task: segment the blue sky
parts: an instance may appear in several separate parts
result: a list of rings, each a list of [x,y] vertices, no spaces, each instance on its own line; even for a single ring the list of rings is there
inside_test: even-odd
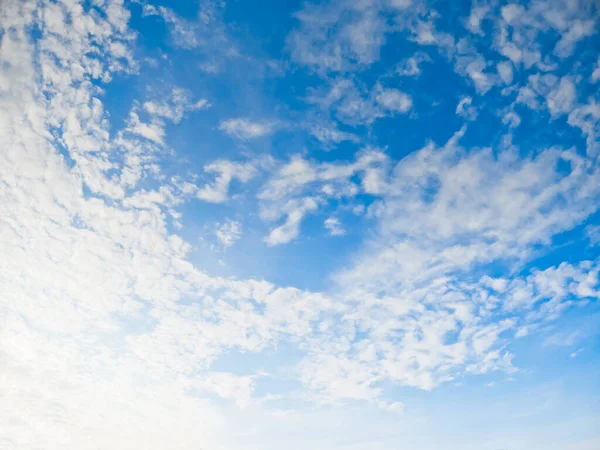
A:
[[[599,334],[600,206],[600,10],[593,0],[509,1],[342,0],[321,2],[234,0],[125,1],[121,0],[7,1],[0,8],[0,395],[0,449],[320,449],[590,450],[600,448]]]

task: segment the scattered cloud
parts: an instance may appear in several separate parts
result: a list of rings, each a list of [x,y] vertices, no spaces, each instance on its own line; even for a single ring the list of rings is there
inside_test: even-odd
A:
[[[298,200],[289,200],[283,207],[281,213],[286,214],[286,219],[283,224],[273,229],[265,239],[266,244],[271,246],[288,243],[298,237],[300,230],[300,225],[303,218],[306,214],[317,209],[318,204],[316,198],[308,197]],[[265,212],[262,217],[266,217]]]
[[[241,182],[247,182],[255,176],[256,170],[254,166],[250,164],[235,163],[230,161],[221,160],[205,166],[203,170],[207,173],[214,173],[216,176],[212,184],[207,184],[198,190],[196,194],[199,199],[212,203],[222,203],[228,200],[228,196],[230,183],[234,180],[238,180]]]
[[[361,89],[348,79],[340,79],[333,82],[328,92],[315,91],[311,96],[307,98],[308,102],[318,105],[324,109],[332,109],[339,120],[345,124],[354,125],[368,125],[381,118],[398,114],[406,114],[413,108],[413,102],[411,96],[406,93],[394,88],[387,88],[378,83],[369,91]]]
[[[430,62],[433,60],[425,53],[421,52],[417,52],[412,56],[400,62],[396,67],[396,73],[401,76],[414,77],[420,75],[421,71],[420,65],[424,62]]]
[[[247,448],[255,423],[263,430],[292,427],[326,416],[329,424],[344,419],[346,401],[370,402],[385,423],[387,413],[402,413],[407,429],[423,421],[407,398],[397,399],[390,386],[432,390],[440,384],[498,371],[518,376],[518,362],[509,344],[520,337],[556,329],[544,342],[550,346],[573,346],[598,324],[572,331],[561,315],[598,301],[600,261],[587,253],[569,254],[567,261],[544,260],[544,249],[553,247],[555,236],[585,223],[585,233],[592,247],[600,241],[593,214],[600,203],[599,155],[600,105],[581,86],[598,80],[597,69],[569,63],[597,28],[593,2],[529,2],[525,5],[476,1],[457,31],[447,30],[442,15],[418,1],[396,0],[304,4],[286,41],[293,70],[309,70],[296,132],[309,133],[316,139],[275,149],[262,166],[254,153],[194,154],[195,161],[182,171],[172,154],[191,156],[171,138],[184,131],[184,118],[221,101],[214,91],[203,95],[174,85],[191,86],[174,61],[180,51],[216,74],[223,70],[222,58],[243,58],[222,21],[223,1],[203,2],[194,18],[183,18],[168,8],[143,5],[144,14],[162,17],[169,29],[172,52],[164,63],[167,75],[159,88],[136,59],[145,52],[130,25],[129,6],[118,0],[37,2],[8,0],[0,10],[0,149],[0,323],[3,397],[1,444],[9,448],[216,448],[241,439]],[[257,263],[256,278],[216,275],[200,268],[207,262],[184,238],[194,232],[182,224],[215,223],[213,211],[235,207],[229,201],[239,182],[248,192],[245,208],[270,227],[259,248],[289,244],[309,230],[302,222],[311,214],[332,236],[345,234],[339,211],[353,211],[368,231],[364,242],[355,241],[351,258],[317,280],[294,280],[301,285],[317,285],[331,275],[331,288],[315,291],[264,281]],[[473,122],[448,137],[433,113],[416,110],[425,91],[392,84],[390,77],[373,77],[392,33],[417,47],[437,47],[441,54],[429,57],[457,74],[457,114]],[[236,118],[220,121],[219,130],[243,142],[280,131],[284,122]],[[395,69],[407,86],[422,81],[420,64],[428,59],[418,50]],[[227,218],[213,232],[224,248],[234,245],[242,236],[242,223]],[[125,85],[148,84],[143,98],[110,106],[123,93],[110,84],[116,78]],[[537,137],[526,108],[533,110],[537,121],[556,130],[551,141],[519,141],[519,133]],[[282,256],[277,277],[295,285]],[[296,384],[292,391],[264,381],[270,377]],[[349,144],[329,154],[312,151],[342,142]],[[494,106],[493,119],[478,116],[477,108]],[[339,441],[314,439],[327,449],[342,446]],[[273,361],[277,368],[270,373],[256,367]],[[286,405],[286,413],[270,407],[274,399]],[[407,114],[423,120],[407,129]],[[399,139],[387,141],[386,131],[398,131]],[[298,400],[310,402],[310,409],[296,408]],[[109,120],[114,109],[124,124]],[[377,120],[388,117],[382,133]],[[488,128],[499,132],[486,141]],[[484,138],[475,148],[471,137]],[[199,206],[202,218],[189,212]],[[209,132],[202,143],[211,146]]]
[[[241,238],[242,234],[242,227],[240,222],[228,219],[227,221],[219,226],[216,231],[215,234],[218,239],[225,248],[232,246],[237,241]]]
[[[346,232],[342,225],[338,219],[334,217],[329,217],[324,221],[324,225],[327,230],[328,230],[330,235],[333,236],[341,236],[345,234]]]
[[[594,225],[589,225],[585,228],[585,232],[589,240],[591,245],[596,245],[600,244],[600,226]]]
[[[477,119],[477,112],[476,108],[472,106],[472,97],[463,97],[457,105],[456,110],[456,114],[465,118],[466,119],[471,121]]]
[[[143,104],[143,109],[152,116],[167,119],[176,124],[180,122],[187,111],[195,111],[205,109],[210,107],[210,103],[205,99],[200,99],[194,102],[189,99],[189,93],[179,87],[172,90],[172,96],[166,101],[148,101]]]
[[[599,58],[593,71],[590,77],[590,81],[593,83],[597,82],[600,78],[600,58]]]

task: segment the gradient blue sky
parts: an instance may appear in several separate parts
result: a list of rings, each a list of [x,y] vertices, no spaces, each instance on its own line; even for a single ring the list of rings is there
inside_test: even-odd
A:
[[[600,9],[594,0],[502,1],[346,0],[318,2],[259,0],[88,0],[5,0],[0,8],[0,449],[155,450],[268,450],[272,449],[361,450],[595,450],[600,448],[600,258]]]

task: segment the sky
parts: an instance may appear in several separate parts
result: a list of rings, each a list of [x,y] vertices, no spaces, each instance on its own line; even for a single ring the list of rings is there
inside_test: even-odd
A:
[[[596,450],[600,448],[600,49],[600,6],[595,0],[505,1],[379,0],[286,1],[266,0],[2,0],[0,8],[0,449],[53,450],[306,450]]]

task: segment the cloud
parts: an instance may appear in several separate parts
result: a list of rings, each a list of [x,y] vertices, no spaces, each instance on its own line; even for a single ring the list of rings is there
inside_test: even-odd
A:
[[[472,33],[480,35],[485,35],[481,28],[481,22],[485,19],[488,14],[490,10],[490,6],[485,4],[474,6],[471,9],[470,14],[468,18],[465,23],[466,28]]]
[[[474,85],[478,94],[482,95],[486,94],[489,90],[501,81],[497,75],[491,72],[486,72],[487,68],[492,64],[473,48],[472,42],[468,39],[464,37],[457,45],[457,54],[455,57],[455,70],[462,76],[469,79]]]
[[[383,193],[387,189],[386,168],[389,158],[378,149],[364,148],[352,163],[317,163],[305,159],[299,155],[294,155],[288,163],[280,164],[259,191],[258,198],[261,204],[260,215],[263,220],[269,222],[277,220],[284,216],[288,218],[285,223],[271,232],[266,241],[270,246],[289,242],[298,236],[300,223],[306,214],[317,209],[318,205],[330,198],[336,199],[356,197],[360,192],[377,195]],[[356,175],[360,176],[358,184],[351,180]]]
[[[385,111],[405,113],[409,111],[412,107],[412,100],[410,96],[396,89],[387,88],[387,89],[382,88],[377,94],[375,98],[378,105],[380,105]]]
[[[587,140],[587,154],[555,145],[533,149],[507,145],[491,148],[468,148],[461,145],[465,127],[441,146],[431,142],[395,162],[379,148],[367,147],[340,160],[319,161],[305,152],[274,163],[257,195],[261,218],[274,226],[265,240],[267,245],[285,244],[300,236],[303,219],[326,204],[334,208],[362,196],[369,198],[368,217],[375,224],[368,238],[335,276],[333,289],[321,292],[278,286],[267,281],[214,276],[193,264],[200,258],[176,230],[177,206],[194,195],[207,202],[222,203],[229,199],[232,182],[248,182],[258,174],[254,164],[220,159],[203,167],[211,181],[199,188],[181,176],[171,176],[164,162],[169,121],[180,122],[186,113],[208,107],[206,102],[173,87],[134,104],[122,129],[111,129],[101,87],[117,76],[143,76],[135,59],[135,36],[128,28],[129,9],[118,1],[77,4],[66,0],[51,3],[9,2],[0,9],[4,63],[0,65],[0,255],[0,334],[4,403],[14,406],[0,410],[1,444],[9,448],[219,448],[244,426],[272,413],[257,383],[262,376],[248,364],[231,371],[215,367],[236,352],[260,360],[289,345],[300,354],[281,370],[300,385],[292,398],[339,405],[348,399],[366,401],[385,409],[402,409],[387,392],[390,385],[430,389],[465,375],[517,370],[506,344],[559,318],[564,311],[598,299],[598,260],[563,263],[537,269],[522,268],[556,235],[581,223],[597,209],[600,192],[596,158],[599,110],[593,98],[578,104],[576,75],[529,78],[521,103],[548,109],[553,117],[563,115]],[[360,124],[412,110],[408,93],[378,84],[366,89],[356,78],[336,79],[322,100],[343,121]],[[352,53],[329,66],[315,52],[314,67],[367,66],[377,58],[379,9],[361,12],[362,2],[353,4],[348,24],[334,34]],[[540,67],[544,61],[517,31],[497,40],[515,58],[514,67]],[[538,4],[566,38],[557,53],[564,55],[585,34],[569,12],[563,25],[556,8]],[[529,30],[532,10],[504,9],[502,30]],[[425,44],[451,42],[428,22],[414,22],[414,40]],[[239,223],[227,221],[216,233],[226,246],[239,235]],[[487,58],[479,68],[476,56],[464,64],[466,74],[489,76]],[[377,2],[404,15],[408,2]],[[490,264],[511,277],[489,277]],[[307,48],[331,48],[325,38]],[[332,232],[339,226],[334,214],[327,219]],[[202,10],[199,20],[211,23],[211,15]],[[246,416],[233,407],[247,408]]]
[[[513,80],[513,68],[512,64],[508,61],[502,61],[496,64],[497,70],[500,77],[505,84],[511,84]]]
[[[536,110],[541,109],[542,105],[548,108],[550,114],[554,117],[564,114],[568,114],[575,108],[576,102],[576,91],[574,83],[571,77],[567,75],[559,79],[556,75],[548,74],[542,75],[537,74],[529,76],[527,86],[521,88],[516,101],[526,105],[530,108]]]
[[[221,160],[207,165],[203,168],[206,173],[213,173],[217,174],[212,184],[207,184],[198,190],[196,194],[199,199],[212,203],[222,203],[228,200],[228,195],[230,183],[234,180],[238,180],[242,182],[247,182],[255,176],[256,170],[254,166],[247,164],[236,163],[224,160]]]
[[[589,225],[585,228],[585,232],[589,240],[592,245],[596,245],[600,244],[600,226],[593,225]]]
[[[249,406],[252,400],[252,393],[254,389],[254,377],[250,376],[240,376],[225,372],[211,372],[196,384],[198,388],[215,393],[225,399],[233,399],[238,407],[243,408]]]
[[[402,17],[412,18],[415,10],[419,10],[418,5],[413,9],[413,0],[391,0],[358,2],[344,1],[329,1],[318,4],[307,3],[295,15],[297,26],[288,34],[286,42],[291,58],[295,63],[306,67],[323,76],[329,73],[359,71],[367,68],[379,60],[381,48],[385,45],[387,35],[397,31],[392,22]]]
[[[385,87],[377,82],[370,91],[358,88],[350,79],[338,79],[333,82],[328,92],[315,91],[306,99],[311,103],[315,104],[324,109],[334,110],[339,121],[351,125],[368,125],[383,117],[407,113],[412,109],[413,103],[411,96],[397,89]]]
[[[576,332],[574,332],[567,334],[557,334],[550,336],[544,340],[544,346],[567,347],[571,347],[580,340],[580,334]]]
[[[346,232],[345,230],[338,219],[334,217],[329,217],[324,221],[324,225],[325,227],[329,232],[331,236],[341,236],[345,234]]]
[[[520,257],[528,244],[547,241],[556,231],[568,229],[594,211],[593,201],[599,193],[594,189],[586,189],[583,198],[579,192],[579,187],[593,183],[598,174],[594,171],[588,172],[586,161],[569,151],[550,148],[532,160],[514,160],[511,155],[518,149],[507,150],[501,158],[495,159],[489,148],[468,154],[457,144],[465,129],[458,132],[440,151],[432,143],[405,158],[395,167],[393,179],[387,192],[399,192],[397,204],[393,196],[386,199],[385,228],[391,235],[412,236],[418,240],[411,244],[411,239],[398,244],[397,250],[388,249],[385,256],[373,256],[380,261],[367,260],[361,265],[367,273],[373,273],[376,267],[388,267],[384,261],[389,260],[389,270],[399,274],[408,269],[407,277],[425,273],[420,265],[430,257],[422,255],[428,245],[421,241],[421,237],[434,246],[431,251],[435,252],[432,270],[446,270],[443,258],[458,258],[468,266],[480,258]],[[558,161],[569,161],[571,169],[568,174],[560,174],[553,170]],[[393,256],[402,251],[412,255],[410,266],[405,266]],[[447,255],[439,249],[434,250],[437,240],[450,242]],[[557,200],[567,198],[572,202],[565,211],[563,202]],[[468,246],[462,241],[471,235]],[[478,234],[480,240],[473,240],[473,233]],[[410,211],[410,217],[406,217],[404,211]],[[480,254],[482,248],[489,249]],[[404,268],[393,267],[397,264]]]
[[[264,121],[260,122],[256,122],[246,119],[239,118],[237,119],[231,119],[222,121],[218,128],[236,139],[245,140],[249,140],[265,136],[273,133],[276,128],[276,124],[273,122],[268,122]]]
[[[420,75],[421,71],[420,64],[424,62],[432,62],[431,58],[425,53],[421,52],[417,52],[411,57],[406,59],[399,63],[396,67],[396,73],[401,76],[405,76],[414,77]]]
[[[168,101],[148,101],[143,104],[143,109],[152,116],[167,119],[177,124],[181,121],[185,113],[189,111],[195,111],[208,108],[210,107],[210,103],[205,99],[200,99],[195,102],[191,102],[189,98],[189,94],[184,90],[180,88],[174,88],[171,97]]]
[[[273,229],[265,239],[266,244],[271,246],[288,243],[298,237],[300,230],[300,224],[304,216],[308,213],[317,209],[318,204],[316,199],[309,197],[299,200],[291,200],[284,205],[282,212],[287,215],[285,222],[281,225]]]
[[[600,78],[600,58],[599,58],[593,71],[590,77],[590,81],[593,83],[597,82]]]
[[[221,18],[223,3],[216,1],[208,1],[201,4],[196,18],[191,20],[181,17],[172,8],[143,4],[143,16],[159,16],[167,25],[172,41],[175,46],[190,50],[194,49],[204,51],[212,57],[220,53],[220,57],[236,56],[237,51],[226,30],[226,26],[222,23]]]
[[[456,114],[461,116],[469,120],[475,120],[477,116],[477,112],[476,108],[472,106],[472,97],[463,97],[457,105],[456,110]]]
[[[196,35],[197,32],[194,24],[179,17],[170,9],[165,7],[157,7],[146,3],[143,7],[143,14],[146,16],[151,16],[156,15],[161,17],[166,23],[170,25],[170,30],[174,43],[179,46],[186,48],[193,48],[199,45],[199,42]]]
[[[560,38],[556,43],[553,50],[553,54],[560,58],[566,58],[572,54],[578,42],[587,36],[593,34],[593,20],[590,19],[593,8],[592,2],[580,2],[577,8],[570,7],[568,2],[552,2],[533,1],[524,6],[516,4],[505,5],[501,7],[500,32],[496,39],[496,44],[500,52],[515,64],[523,64],[528,68],[535,65],[543,69],[546,64],[542,59],[539,35],[550,30],[559,34]]]
[[[379,58],[379,50],[385,41],[385,35],[386,25],[376,9],[353,4],[349,2],[332,3],[322,5],[307,5],[294,15],[300,24],[288,34],[287,43],[292,59],[297,63],[307,66],[317,72],[324,74],[331,71],[343,71],[356,66],[368,66]]]
[[[595,157],[599,154],[600,148],[597,138],[600,134],[600,105],[593,99],[589,99],[587,104],[578,105],[568,114],[568,121],[569,125],[579,128],[583,136],[586,136],[586,147],[588,155]]]
[[[138,114],[134,112],[131,112],[129,118],[127,131],[131,133],[152,141],[159,145],[164,145],[164,139],[165,133],[164,128],[164,124],[160,121],[155,120],[150,123],[145,123],[141,121]]]
[[[576,101],[576,90],[573,81],[568,77],[562,77],[557,87],[547,94],[546,100],[550,113],[554,116],[559,114],[570,113],[574,106]]]
[[[455,43],[454,39],[450,34],[437,30],[433,19],[437,16],[434,12],[425,17],[417,12],[416,17],[408,15],[400,22],[410,35],[409,39],[422,46],[436,46],[448,54],[452,54]]]
[[[228,219],[226,222],[219,226],[215,233],[216,236],[224,247],[226,248],[231,246],[237,241],[241,238],[242,232],[242,228],[240,222],[234,221]]]
[[[319,126],[315,126],[311,128],[311,134],[320,142],[326,146],[325,149],[329,149],[333,144],[337,144],[344,141],[359,142],[359,139],[354,135],[350,133],[342,131],[334,127]]]

